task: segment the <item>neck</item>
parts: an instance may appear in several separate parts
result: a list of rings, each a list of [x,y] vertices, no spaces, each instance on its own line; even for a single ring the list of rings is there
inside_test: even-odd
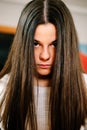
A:
[[[34,81],[34,86],[40,86],[45,87],[49,87],[49,79],[44,79],[36,78],[35,76]]]

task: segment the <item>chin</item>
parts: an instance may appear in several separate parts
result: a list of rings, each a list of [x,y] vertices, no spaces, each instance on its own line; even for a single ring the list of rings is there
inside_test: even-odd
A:
[[[41,73],[43,72],[37,72],[37,77],[40,78],[44,79],[42,78],[47,79],[51,77],[51,72],[47,72]]]
[[[49,71],[47,72],[36,72],[40,75],[41,75],[45,76],[50,75],[51,72]]]

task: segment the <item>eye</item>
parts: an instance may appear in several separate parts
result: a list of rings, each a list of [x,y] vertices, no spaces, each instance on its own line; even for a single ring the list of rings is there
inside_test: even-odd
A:
[[[34,45],[35,47],[39,46],[39,45],[38,41],[34,40]]]
[[[52,42],[52,44],[55,48],[57,45],[57,40],[56,40]]]

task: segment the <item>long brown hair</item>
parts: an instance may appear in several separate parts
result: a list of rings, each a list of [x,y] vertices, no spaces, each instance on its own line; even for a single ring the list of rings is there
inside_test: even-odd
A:
[[[34,63],[34,35],[36,27],[41,23],[45,24],[45,23],[49,22],[55,25],[57,33],[57,37],[56,54],[54,66],[52,74],[51,85],[51,90],[49,106],[49,113],[51,121],[51,127],[50,125],[51,130],[79,130],[82,123],[83,124],[87,114],[87,103],[85,86],[83,81],[81,68],[80,63],[79,55],[78,42],[77,36],[73,20],[70,12],[64,3],[60,0],[33,0],[26,5],[21,14],[18,24],[16,32],[10,52],[6,63],[3,69],[0,74],[0,77],[8,73],[9,79],[4,96],[1,103],[0,107],[0,111],[3,111],[2,116],[2,122],[5,130],[26,130],[28,125],[29,125],[30,130],[37,130],[37,123],[35,107],[34,99],[33,86],[33,80],[35,64]],[[4,105],[4,111],[2,110]]]

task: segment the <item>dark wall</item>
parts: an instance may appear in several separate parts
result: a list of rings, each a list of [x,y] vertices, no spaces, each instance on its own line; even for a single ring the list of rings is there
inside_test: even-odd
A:
[[[0,71],[2,69],[6,61],[10,48],[11,45],[14,37],[14,34],[0,33]]]

